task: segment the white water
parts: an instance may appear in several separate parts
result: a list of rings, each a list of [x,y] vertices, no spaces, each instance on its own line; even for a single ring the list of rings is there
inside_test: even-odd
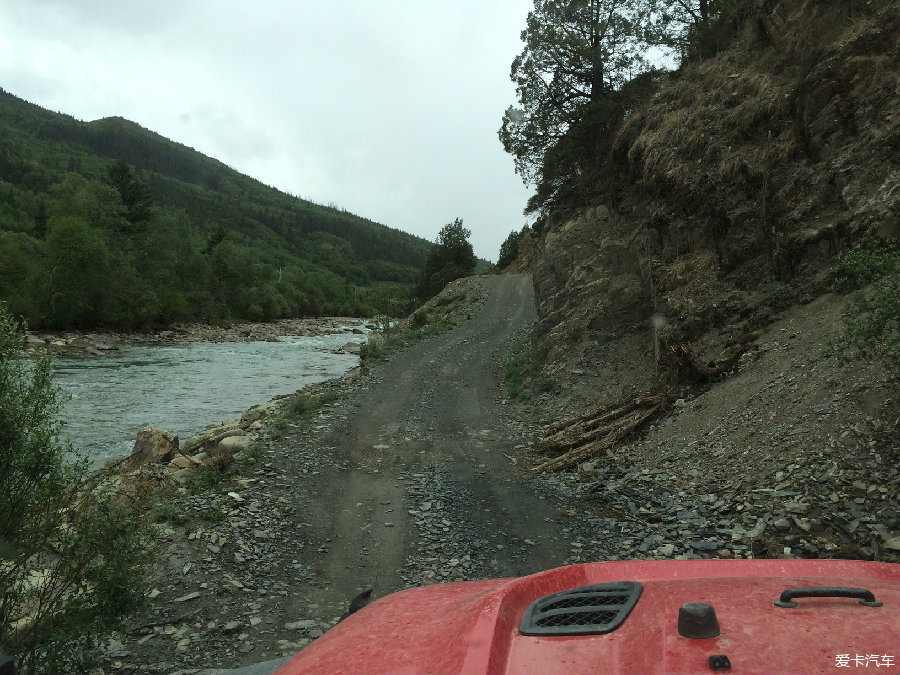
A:
[[[177,434],[182,441],[222,421],[236,419],[248,408],[267,401],[277,394],[290,394],[307,384],[339,376],[358,365],[358,356],[332,352],[350,341],[362,341],[363,336],[345,333],[316,337],[285,337],[276,342],[222,343],[196,343],[173,346],[124,347],[104,356],[54,359],[55,380],[65,401],[62,412],[64,422],[63,435],[96,466],[129,453],[139,428],[148,424]]]

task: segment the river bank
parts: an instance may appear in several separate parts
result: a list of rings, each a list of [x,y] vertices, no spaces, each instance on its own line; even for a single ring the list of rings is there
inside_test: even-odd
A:
[[[377,326],[371,321],[355,317],[289,318],[271,322],[239,323],[216,326],[205,324],[176,324],[166,329],[142,332],[66,331],[37,331],[29,335],[25,350],[32,354],[43,347],[61,356],[94,356],[116,350],[123,346],[166,345],[201,342],[241,342],[274,341],[283,336],[316,336],[341,333],[351,335],[363,335]]]

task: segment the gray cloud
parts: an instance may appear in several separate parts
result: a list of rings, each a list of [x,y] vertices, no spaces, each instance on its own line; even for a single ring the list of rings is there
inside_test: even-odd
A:
[[[514,89],[508,78],[510,62],[522,48],[518,38],[531,5],[530,0],[459,0],[449,3],[396,0],[289,1],[183,0],[3,0],[0,17],[7,29],[0,38],[0,86],[23,98],[86,120],[118,114],[214,157],[266,183],[321,203],[334,203],[356,213],[433,240],[441,226],[460,216],[472,231],[477,254],[494,260],[506,234],[525,223],[521,212],[528,195],[495,135],[503,113],[514,100]]]

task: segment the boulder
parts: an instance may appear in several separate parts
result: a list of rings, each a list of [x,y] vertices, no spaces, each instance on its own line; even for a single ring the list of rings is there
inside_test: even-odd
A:
[[[251,442],[250,437],[235,435],[230,435],[219,441],[219,443],[209,449],[209,461],[206,463],[222,466],[226,466],[231,464],[234,458],[235,454],[241,453],[247,450]]]
[[[192,455],[199,451],[206,450],[216,445],[221,439],[231,435],[245,433],[234,423],[229,423],[204,432],[187,440],[182,449],[182,453],[188,455]]]
[[[171,479],[179,485],[185,485],[191,481],[194,475],[194,470],[187,468],[181,469],[171,474]]]
[[[253,406],[242,415],[240,422],[240,426],[244,428],[259,420],[278,412],[282,404],[282,400],[277,398],[264,404]]]
[[[239,436],[235,435],[224,438],[218,444],[218,448],[233,453],[247,450],[251,443],[251,438],[243,435]]]
[[[151,425],[139,430],[135,444],[129,457],[123,462],[122,467],[123,471],[130,471],[148,464],[166,464],[172,460],[179,451],[179,440],[177,436],[166,431],[157,429]]]
[[[168,464],[169,468],[173,470],[196,468],[200,466],[201,463],[189,457],[178,454]]]
[[[342,347],[342,351],[351,354],[360,354],[362,346],[362,343],[356,342],[348,342]]]

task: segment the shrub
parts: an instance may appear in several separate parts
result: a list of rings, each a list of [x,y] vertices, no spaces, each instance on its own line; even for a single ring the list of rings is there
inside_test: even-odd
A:
[[[88,474],[85,460],[69,461],[71,449],[59,440],[58,397],[51,380],[51,361],[45,355],[32,360],[22,358],[22,345],[26,334],[0,302],[0,589],[0,625],[8,631],[6,649],[16,657],[21,673],[65,672],[87,668],[99,643],[99,634],[124,616],[139,610],[145,603],[144,570],[151,556],[148,520],[141,502],[150,496],[121,494],[98,490],[99,478]]]
[[[509,266],[516,258],[518,254],[519,246],[521,239],[525,232],[524,228],[519,232],[514,231],[509,234],[505,241],[501,245],[497,265],[497,269],[503,269]]]
[[[334,402],[340,398],[340,393],[329,390],[317,395],[296,394],[288,403],[285,407],[283,414],[286,417],[298,418],[311,416],[317,410],[326,404]]]
[[[226,474],[221,466],[212,466],[212,467],[201,470],[196,473],[188,488],[188,492],[193,495],[205,494],[218,488],[225,478]]]
[[[506,362],[505,375],[505,387],[507,395],[521,403],[528,401],[530,397],[530,392],[526,386],[526,381],[531,362],[531,334],[527,331],[513,342]]]
[[[838,346],[841,352],[862,357],[868,360],[877,359],[882,361],[891,375],[900,380],[900,248],[893,242],[886,243],[873,239],[866,239],[842,254],[839,259],[837,286],[856,288],[844,313],[844,332]]]

